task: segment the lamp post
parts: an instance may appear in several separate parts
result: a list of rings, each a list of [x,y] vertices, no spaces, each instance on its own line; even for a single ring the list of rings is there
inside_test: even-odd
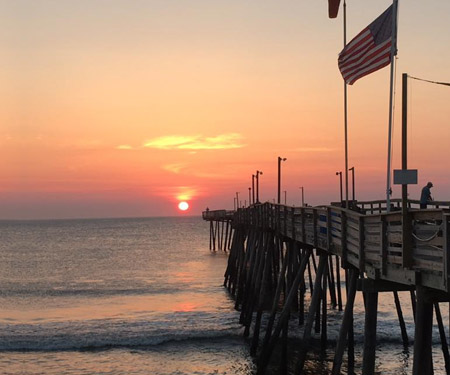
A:
[[[256,173],[256,203],[259,203],[259,175],[261,175],[264,173],[261,171],[257,170]]]
[[[239,203],[239,192],[236,192],[236,196],[237,208],[238,210],[240,208]]]
[[[252,174],[252,201],[254,205],[255,202],[255,176],[256,175]]]
[[[335,175],[339,175],[340,179],[340,200],[342,206],[343,197],[342,184],[342,171],[340,171],[335,173],[337,174]]]
[[[236,211],[236,197],[234,197],[233,200],[234,207],[234,211]]]
[[[285,189],[284,194],[284,204],[287,205],[287,192]]]
[[[281,196],[281,162],[287,160],[286,158],[278,157],[278,202],[276,203],[280,204],[281,199],[280,194]]]
[[[301,189],[302,193],[302,205],[300,206],[304,207],[304,188],[303,186],[298,188]]]
[[[249,194],[249,198],[248,203],[249,201],[249,207],[251,204],[251,187],[248,188]]]
[[[355,201],[355,167],[351,167],[350,169],[349,167],[349,171],[353,172],[352,173],[352,201]]]

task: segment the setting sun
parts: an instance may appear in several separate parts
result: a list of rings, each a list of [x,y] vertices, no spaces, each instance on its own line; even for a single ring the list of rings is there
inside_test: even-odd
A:
[[[182,211],[186,211],[189,207],[189,204],[187,202],[183,201],[178,204],[178,208]]]

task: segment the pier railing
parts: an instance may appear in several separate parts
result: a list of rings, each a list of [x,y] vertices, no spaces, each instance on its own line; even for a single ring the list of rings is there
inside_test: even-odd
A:
[[[450,266],[448,253],[450,249],[450,209],[433,209],[421,210],[411,209],[408,214],[408,220],[406,227],[402,222],[402,216],[400,211],[377,213],[372,213],[377,202],[369,202],[371,206],[369,215],[335,206],[303,207],[293,207],[268,203],[260,204],[236,210],[233,215],[233,226],[255,226],[259,228],[274,231],[278,234],[339,256],[343,262],[347,262],[374,279],[383,279],[413,286],[420,279],[420,284],[431,288],[448,291],[448,271]],[[360,202],[361,212],[364,212],[367,202]],[[443,206],[445,202],[435,202],[435,204]],[[229,210],[226,215],[232,215]],[[405,227],[408,233],[403,233]]]

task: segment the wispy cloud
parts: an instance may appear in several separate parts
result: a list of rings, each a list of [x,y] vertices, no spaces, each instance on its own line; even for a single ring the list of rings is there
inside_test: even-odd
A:
[[[165,136],[152,139],[148,141],[144,144],[144,147],[170,150],[171,149],[202,150],[234,149],[246,146],[241,142],[243,137],[237,133],[229,133],[227,134],[223,134],[212,137],[205,137],[201,135],[188,136],[178,135]]]
[[[163,169],[177,174],[180,173],[181,170],[186,167],[186,164],[182,163],[176,163],[172,164],[168,164],[163,166]]]
[[[116,147],[117,149],[122,150],[129,150],[133,149],[133,147],[129,145],[125,144],[124,145],[120,145]]]

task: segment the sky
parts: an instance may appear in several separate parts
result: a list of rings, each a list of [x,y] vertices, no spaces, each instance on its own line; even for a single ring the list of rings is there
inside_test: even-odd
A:
[[[34,219],[198,215],[205,209],[232,209],[237,191],[242,204],[247,204],[252,175],[260,169],[260,201],[273,201],[277,196],[277,157],[288,158],[282,165],[282,189],[289,205],[300,205],[302,185],[306,204],[317,205],[339,200],[339,178],[335,172],[344,170],[343,81],[337,66],[337,56],[343,47],[342,4],[337,19],[328,19],[327,1],[279,0],[250,1],[246,0],[30,0],[0,1],[0,150],[0,219]],[[450,4],[449,0],[400,0],[393,149],[393,169],[401,168],[401,73],[430,80],[450,82]],[[348,88],[348,135],[349,167],[355,167],[356,193],[357,200],[385,199],[386,183],[389,89],[389,66],[361,79]],[[450,139],[450,87],[409,80],[408,93],[408,168],[418,169],[419,184],[410,186],[410,197],[417,200],[422,186],[433,181],[432,195],[438,200],[450,200],[450,175],[448,171],[447,152]],[[348,41],[391,5],[391,1],[347,0],[347,37]],[[187,201],[191,208],[182,214],[177,207],[179,201]],[[393,198],[401,197],[401,187],[393,186]]]

